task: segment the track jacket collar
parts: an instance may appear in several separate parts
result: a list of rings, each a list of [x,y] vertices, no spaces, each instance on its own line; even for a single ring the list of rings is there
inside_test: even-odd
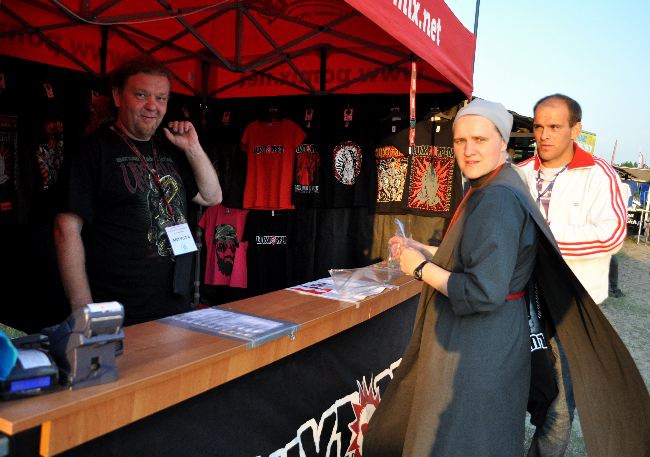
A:
[[[573,144],[574,154],[572,159],[568,167],[569,170],[574,169],[591,167],[595,164],[594,157],[590,154],[585,151],[581,148],[574,142]],[[538,154],[535,154],[534,165],[534,169],[538,170],[541,164]]]

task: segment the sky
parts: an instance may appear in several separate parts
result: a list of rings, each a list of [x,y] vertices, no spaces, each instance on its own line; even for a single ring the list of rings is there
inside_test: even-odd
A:
[[[573,98],[581,105],[583,113],[582,129],[596,134],[595,155],[610,161],[617,140],[615,163],[639,162],[639,153],[643,151],[646,165],[650,162],[650,46],[650,0],[550,0],[542,1],[520,0],[482,0],[480,4],[474,77],[474,96],[503,103],[508,109],[522,115],[532,117],[534,103],[544,96],[560,92]],[[444,0],[469,31],[474,31],[476,0]]]

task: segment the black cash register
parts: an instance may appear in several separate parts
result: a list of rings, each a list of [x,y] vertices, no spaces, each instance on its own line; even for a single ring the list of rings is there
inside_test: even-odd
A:
[[[50,356],[45,350],[37,348],[29,348],[25,349],[17,348],[17,360],[12,370],[5,380],[0,381],[0,398],[7,400],[8,399],[16,398],[34,395],[47,392],[56,388],[58,384],[58,368]]]

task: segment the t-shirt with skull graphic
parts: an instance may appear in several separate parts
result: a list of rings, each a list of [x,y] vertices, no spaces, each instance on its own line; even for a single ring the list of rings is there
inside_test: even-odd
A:
[[[204,280],[204,284],[247,288],[247,266],[246,257],[248,242],[242,241],[248,210],[228,208],[222,205],[217,205],[206,208],[199,222],[199,226],[204,232],[206,258]]]
[[[371,136],[368,129],[358,121],[345,122],[336,119],[330,132],[327,136],[328,140],[321,155],[322,163],[323,200],[325,207],[332,208],[366,207],[374,209],[376,178],[376,169],[374,161],[374,148]]]

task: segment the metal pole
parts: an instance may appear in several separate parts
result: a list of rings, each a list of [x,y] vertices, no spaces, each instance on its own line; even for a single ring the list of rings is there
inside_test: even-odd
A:
[[[319,89],[321,94],[326,92],[327,87],[326,83],[327,57],[327,49],[324,45],[320,49],[320,85]]]
[[[642,230],[644,231],[645,242],[647,243],[648,237],[648,233],[647,229],[644,230],[644,226],[649,218],[647,216],[650,209],[650,192],[646,192],[646,196],[645,209],[642,208],[640,211],[639,225],[637,235],[637,244],[639,243]]]
[[[474,30],[474,34],[476,38],[477,36],[478,26],[479,20],[480,0],[477,0],[476,3],[475,17]]]
[[[108,31],[108,26],[101,26],[101,34],[100,57],[100,73],[102,76],[106,75],[107,69],[107,63]]]

